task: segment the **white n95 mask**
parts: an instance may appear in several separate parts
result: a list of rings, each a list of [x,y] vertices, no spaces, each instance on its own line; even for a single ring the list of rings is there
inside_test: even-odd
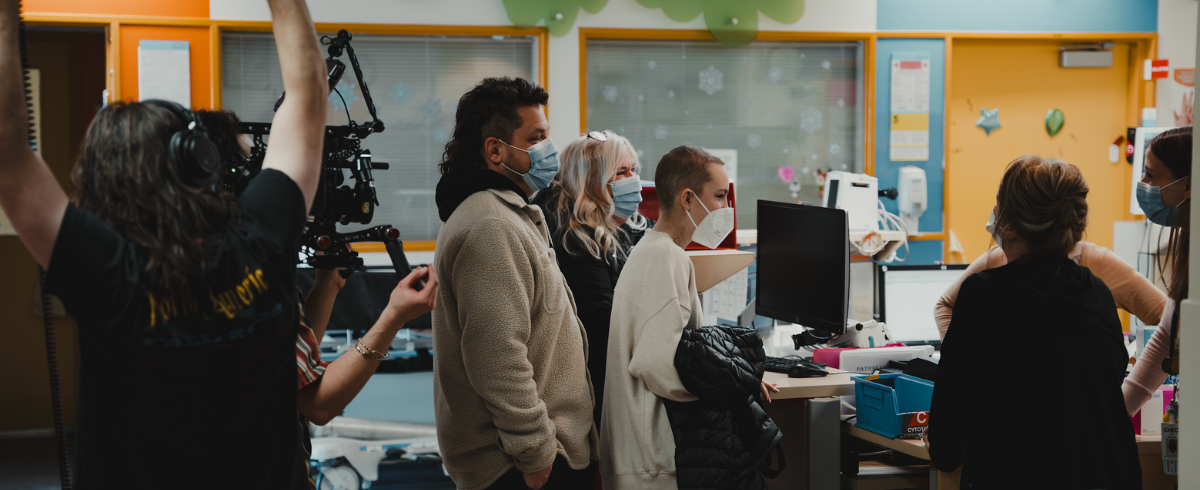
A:
[[[689,218],[696,228],[692,238],[693,241],[707,248],[712,249],[716,248],[734,228],[734,208],[727,207],[710,211],[693,191],[697,201],[709,213],[698,225],[687,211]]]

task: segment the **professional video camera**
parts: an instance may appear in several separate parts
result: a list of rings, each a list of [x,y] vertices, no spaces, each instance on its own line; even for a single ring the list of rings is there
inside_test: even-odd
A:
[[[334,37],[322,36],[321,43],[328,46],[327,68],[330,91],[335,92],[346,66],[337,59],[346,51],[372,121],[362,125],[349,118],[349,105],[345,106],[349,123],[344,126],[326,126],[321,175],[309,222],[302,240],[302,251],[306,256],[305,262],[315,268],[334,269],[362,269],[363,261],[349,244],[360,242],[383,242],[397,272],[402,278],[409,273],[410,267],[404,254],[398,230],[390,225],[381,225],[351,233],[339,233],[335,225],[352,223],[369,224],[378,205],[372,170],[388,170],[388,163],[372,161],[371,151],[361,147],[361,141],[370,135],[384,130],[351,43],[352,35],[343,28]],[[261,170],[266,147],[263,136],[270,134],[271,123],[241,123],[238,132],[254,136],[251,156],[225,172],[224,185],[235,192],[241,189]],[[354,186],[345,185],[345,170],[349,170]],[[277,111],[286,96],[284,92],[273,108]]]

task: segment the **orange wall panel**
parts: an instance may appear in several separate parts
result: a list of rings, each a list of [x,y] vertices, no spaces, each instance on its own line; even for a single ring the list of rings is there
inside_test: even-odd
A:
[[[148,40],[188,41],[190,45],[191,92],[191,107],[196,108],[212,109],[212,90],[210,29],[206,27],[165,27],[125,25],[121,27],[120,44],[120,91],[121,99],[127,101],[136,101],[138,97],[138,41]]]
[[[46,13],[88,15],[125,15],[175,17],[191,17],[208,18],[210,13],[208,0],[102,0],[23,0],[23,11],[29,13]]]

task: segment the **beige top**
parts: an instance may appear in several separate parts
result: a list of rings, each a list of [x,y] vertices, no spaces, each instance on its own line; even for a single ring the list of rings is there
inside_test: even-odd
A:
[[[1137,413],[1163,383],[1168,375],[1162,368],[1162,362],[1169,355],[1170,335],[1174,312],[1176,305],[1174,301],[1168,301],[1167,307],[1163,311],[1162,320],[1134,366],[1132,371],[1125,379],[1122,386],[1127,411],[1131,416]]]
[[[587,336],[576,315],[575,304],[560,272],[541,210],[512,191],[491,190],[474,193],[459,206],[439,231],[434,261],[441,285],[432,317],[434,340],[434,389],[437,436],[446,471],[460,489],[473,490],[488,487],[512,467],[529,473],[549,467],[560,454],[573,469],[585,469],[597,455],[598,439],[592,414],[594,399],[586,361]]]
[[[1110,250],[1085,241],[1079,241],[1068,255],[1079,264],[1086,267],[1110,289],[1118,307],[1130,312],[1148,325],[1158,324],[1168,297],[1126,262]],[[936,304],[934,313],[940,336],[944,339],[950,324],[955,301],[963,281],[973,274],[1007,264],[1006,256],[999,247],[993,246],[969,266],[959,279],[946,290]]]
[[[675,445],[663,398],[684,402],[698,400],[685,389],[674,365],[675,352],[684,328],[698,328],[701,324],[702,314],[693,265],[687,254],[666,234],[648,229],[645,236],[632,251],[618,280],[614,293],[606,366],[607,372],[601,422],[600,467],[604,489],[677,489],[674,459]]]

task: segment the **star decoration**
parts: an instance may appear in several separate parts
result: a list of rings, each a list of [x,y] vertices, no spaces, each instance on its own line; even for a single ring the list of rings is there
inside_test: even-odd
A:
[[[985,130],[986,134],[990,136],[991,132],[1003,126],[998,119],[999,108],[989,110],[987,109],[981,108],[981,117],[976,121],[975,125]]]

